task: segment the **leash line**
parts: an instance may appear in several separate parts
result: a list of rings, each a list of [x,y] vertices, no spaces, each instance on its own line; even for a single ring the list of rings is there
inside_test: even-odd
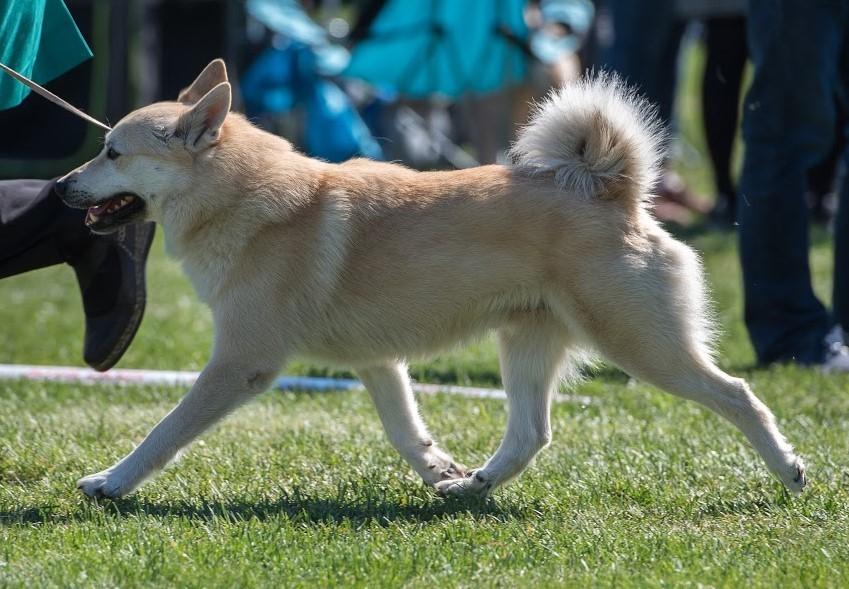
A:
[[[0,68],[9,75],[35,92],[51,102],[108,132],[113,129],[92,117],[28,78],[2,63],[0,63]]]

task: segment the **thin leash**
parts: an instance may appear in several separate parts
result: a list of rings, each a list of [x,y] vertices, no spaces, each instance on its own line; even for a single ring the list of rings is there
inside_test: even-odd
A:
[[[35,92],[53,103],[89,122],[107,131],[112,131],[111,127],[108,126],[87,114],[28,78],[2,63],[0,63],[0,68],[19,82],[27,86]]]

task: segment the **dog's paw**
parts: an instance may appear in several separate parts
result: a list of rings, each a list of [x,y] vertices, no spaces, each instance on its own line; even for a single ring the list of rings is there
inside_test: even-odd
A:
[[[806,468],[801,458],[796,457],[794,461],[779,473],[782,482],[793,495],[799,495],[804,489],[807,484]]]
[[[480,470],[472,470],[465,477],[452,479],[441,481],[435,484],[437,494],[444,497],[487,497],[492,490],[494,486],[493,482],[487,479]]]
[[[77,481],[77,488],[89,497],[96,498],[118,498],[132,491],[126,484],[124,480],[113,471],[109,470],[105,470],[82,478]]]
[[[439,482],[447,480],[461,478],[466,475],[466,467],[455,462],[452,457],[437,447],[431,446],[421,459],[425,466],[424,470],[420,473],[426,484],[434,486]]]

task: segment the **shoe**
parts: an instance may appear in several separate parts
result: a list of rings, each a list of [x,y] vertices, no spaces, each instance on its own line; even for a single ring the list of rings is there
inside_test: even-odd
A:
[[[843,331],[840,325],[835,325],[829,333],[824,337],[825,355],[823,361],[820,365],[820,369],[825,373],[844,372],[849,372],[849,349],[845,344]]]
[[[83,253],[69,260],[69,264],[74,268],[80,289],[85,313],[85,334],[83,356],[86,363],[97,371],[106,371],[115,365],[129,346],[141,322],[146,302],[145,270],[147,257],[153,240],[155,227],[153,223],[122,226],[115,233],[105,236],[96,236]]]

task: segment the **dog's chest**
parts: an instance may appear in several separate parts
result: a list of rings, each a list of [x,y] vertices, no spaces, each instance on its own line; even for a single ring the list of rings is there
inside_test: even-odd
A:
[[[179,259],[184,272],[192,284],[200,299],[208,303],[225,281],[234,266],[237,252],[241,251],[243,244],[241,240],[235,239],[224,231],[198,234],[191,240],[181,239],[182,235],[169,235],[166,230],[166,247],[169,253]]]
[[[221,286],[229,274],[232,264],[229,257],[216,254],[212,252],[200,250],[182,259],[182,268],[192,284],[200,299],[206,303],[210,303],[215,294],[220,291]]]

